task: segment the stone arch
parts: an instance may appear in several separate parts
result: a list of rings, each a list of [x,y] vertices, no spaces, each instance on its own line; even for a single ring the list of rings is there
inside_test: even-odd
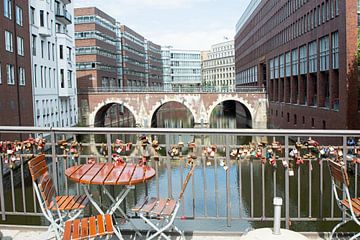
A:
[[[228,96],[230,97],[221,98],[221,99],[219,98],[210,105],[207,112],[207,123],[210,124],[210,118],[212,113],[217,105],[223,102],[228,101],[234,101],[238,102],[243,105],[247,109],[250,114],[252,125],[253,129],[255,125],[255,111],[251,104],[243,98],[242,97],[234,96]]]
[[[137,115],[137,113],[133,106],[132,106],[126,102],[123,101],[119,99],[104,99],[106,100],[102,101],[95,106],[93,111],[89,114],[89,125],[90,127],[94,127],[97,113],[103,109],[104,107],[114,105],[112,104],[117,104],[122,105],[127,108],[130,112],[134,116],[136,124],[139,124],[138,120],[139,118]]]
[[[194,119],[195,124],[196,123],[198,119],[195,109],[190,105],[185,103],[187,102],[186,101],[182,101],[178,99],[169,99],[163,100],[163,99],[158,102],[156,102],[150,111],[147,119],[147,123],[150,125],[146,127],[151,127],[151,122],[154,115],[158,109],[166,103],[175,102],[179,103],[186,107],[191,113]]]

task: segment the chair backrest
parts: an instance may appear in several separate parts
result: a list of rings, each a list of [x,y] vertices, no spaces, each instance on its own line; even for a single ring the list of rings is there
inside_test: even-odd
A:
[[[328,164],[331,176],[337,186],[341,188],[344,187],[341,185],[345,184],[348,187],[350,184],[349,178],[345,167],[343,164],[330,160],[328,160]]]
[[[44,202],[45,203],[47,208],[50,208],[53,203],[53,201],[55,194],[55,190],[52,179],[51,178],[49,174],[47,165],[45,159],[45,155],[43,154],[38,156],[37,156],[32,159],[28,161],[29,168],[31,175],[32,179],[35,184],[39,189]]]
[[[193,175],[195,167],[195,165],[192,161],[191,163],[191,167],[190,170],[187,175],[182,187],[179,198],[179,200],[181,200],[185,191],[187,186],[190,179]]]

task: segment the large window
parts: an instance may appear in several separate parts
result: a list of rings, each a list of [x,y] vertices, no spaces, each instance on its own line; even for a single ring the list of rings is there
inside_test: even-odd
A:
[[[30,7],[30,24],[34,25],[35,23],[35,8],[34,7]]]
[[[276,80],[279,76],[279,64],[278,57],[277,57],[275,58],[274,59],[274,77]]]
[[[285,60],[284,62],[284,56],[283,54],[279,56],[280,60],[280,78],[283,78],[284,76],[285,65],[284,64]]]
[[[10,64],[7,64],[7,82],[9,85],[13,85],[15,84],[14,75],[14,66]]]
[[[294,49],[293,51],[292,49],[292,75],[298,75],[298,49]]]
[[[325,71],[329,70],[329,37],[327,36],[320,39],[320,71]]]
[[[36,44],[37,46],[36,42],[37,44],[37,39],[36,35],[32,35],[32,52],[33,56],[36,56]]]
[[[339,45],[338,32],[334,32],[332,35],[332,68],[334,69],[338,69],[339,67]]]
[[[23,13],[22,9],[18,6],[16,6],[16,23],[21,26],[23,26]]]
[[[67,70],[69,71],[67,72],[68,74],[67,73],[68,77],[67,75],[68,79],[68,88],[72,88],[72,71]]]
[[[12,18],[12,0],[4,0],[4,16],[10,19]]]
[[[0,84],[2,84],[2,66],[0,61]]]
[[[286,77],[290,77],[291,75],[291,52],[288,52],[285,54],[286,58],[285,56],[286,60]]]
[[[307,60],[306,45],[302,45],[304,46],[301,46],[299,52],[300,50],[300,74],[306,74],[307,72]]]
[[[309,72],[312,73],[317,72],[317,43],[318,42],[314,41],[308,44],[309,51]]]
[[[24,39],[20,37],[17,37],[17,49],[18,55],[23,56],[24,56]]]
[[[25,68],[20,67],[19,70],[18,76],[19,80],[19,85],[25,86]]]
[[[6,51],[13,52],[13,36],[11,32],[7,31],[5,31],[5,47]]]
[[[44,11],[42,10],[40,10],[40,26],[43,27],[44,27],[45,20],[44,19]]]

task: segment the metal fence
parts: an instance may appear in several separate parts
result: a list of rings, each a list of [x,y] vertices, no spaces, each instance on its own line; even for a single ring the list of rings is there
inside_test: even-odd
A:
[[[295,149],[295,143],[309,138],[326,143],[333,142],[339,144],[336,149],[343,152],[345,161],[353,171],[351,189],[353,195],[358,197],[358,165],[352,165],[349,160],[360,148],[357,144],[349,145],[348,139],[360,139],[360,131],[330,130],[291,130],[217,129],[160,129],[128,128],[43,128],[21,127],[0,127],[0,140],[12,140],[8,138],[21,138],[42,136],[48,139],[46,146],[46,154],[58,194],[68,194],[81,193],[82,189],[78,185],[67,180],[63,173],[66,168],[75,164],[87,163],[90,158],[96,161],[112,161],[112,152],[114,140],[118,138],[128,142],[133,142],[133,151],[129,154],[122,156],[126,161],[136,162],[141,158],[136,152],[138,136],[146,134],[150,139],[157,139],[162,149],[158,162],[152,156],[149,163],[158,172],[153,180],[136,188],[123,207],[127,209],[135,204],[142,197],[149,194],[161,197],[176,197],[186,175],[187,141],[195,141],[197,148],[196,171],[184,198],[181,211],[182,219],[224,220],[229,227],[233,220],[241,219],[251,221],[273,221],[272,202],[273,197],[278,196],[285,198],[282,216],[286,229],[290,227],[291,221],[337,221],[342,217],[336,206],[330,187],[330,179],[325,158],[304,158],[304,163],[297,165],[291,155],[291,150]],[[26,162],[31,154],[19,151],[19,162],[11,169],[4,161],[4,154],[0,163],[0,211],[4,222],[8,216],[42,216],[31,186]],[[281,154],[274,158],[276,167],[269,163],[268,159],[262,160],[256,156],[243,154],[233,156],[234,149],[248,148],[252,143],[260,144],[280,142]],[[81,141],[83,149],[78,158],[74,158],[69,152],[65,152],[57,142],[64,139],[70,142],[74,140]],[[167,154],[179,141],[185,141],[185,146],[174,158]],[[206,154],[206,149],[216,148],[216,152],[211,156]],[[106,146],[107,152],[102,151]]]

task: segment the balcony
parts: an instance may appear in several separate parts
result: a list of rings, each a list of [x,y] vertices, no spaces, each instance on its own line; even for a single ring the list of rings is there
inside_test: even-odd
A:
[[[68,25],[72,23],[72,16],[66,9],[62,9],[58,8],[55,15],[57,20],[66,25]]]
[[[47,136],[48,141],[43,149],[35,147],[17,154],[18,159],[11,165],[5,159],[6,155],[1,155],[0,168],[0,214],[3,223],[21,225],[31,221],[48,225],[43,218],[32,191],[26,163],[32,154],[45,153],[58,194],[82,193],[82,188],[64,177],[65,168],[90,161],[99,162],[112,162],[112,154],[116,151],[114,143],[117,138],[122,139],[124,143],[132,142],[133,146],[128,150],[121,151],[120,155],[126,162],[136,162],[141,159],[141,149],[150,154],[147,163],[156,170],[156,177],[145,184],[137,185],[123,207],[129,217],[142,223],[129,209],[141,198],[148,194],[154,196],[177,196],[182,185],[186,171],[187,156],[189,149],[187,142],[195,141],[197,156],[195,174],[185,193],[178,221],[182,221],[180,227],[193,234],[203,231],[217,231],[212,237],[235,239],[249,228],[266,226],[273,222],[272,199],[277,195],[284,199],[283,211],[281,215],[283,226],[302,232],[329,232],[342,217],[342,213],[338,210],[331,191],[330,177],[326,162],[332,156],[323,156],[320,152],[314,155],[314,149],[304,143],[301,148],[303,162],[297,162],[292,156],[291,151],[297,147],[296,142],[310,143],[309,137],[320,142],[317,150],[334,144],[336,150],[345,153],[344,161],[350,171],[350,182],[359,183],[359,165],[351,161],[353,154],[360,149],[359,145],[348,145],[349,138],[359,139],[360,131],[336,130],[310,130],[202,129],[162,129],[128,128],[41,128],[19,127],[0,127],[1,141],[16,139],[22,134],[23,138]],[[66,139],[69,144],[75,139],[82,139],[82,146],[77,158],[59,145],[59,140]],[[144,147],[138,139],[143,134],[157,139],[162,150],[155,158],[151,144]],[[183,148],[178,149],[178,153],[171,155],[167,153],[180,141],[185,143]],[[350,188],[355,197],[360,196],[356,183]],[[263,153],[269,149],[273,149],[277,153],[270,158]],[[259,149],[260,143],[264,151],[260,157],[254,150]],[[125,224],[121,229],[133,231],[131,224]],[[347,226],[346,231],[359,231],[356,227]],[[101,192],[97,192],[97,197],[102,199]],[[109,150],[104,152],[105,145]]]
[[[70,4],[71,2],[71,0],[62,0],[62,1],[66,6],[66,4]]]
[[[72,88],[59,88],[59,97],[62,98],[67,98],[75,95],[75,90]]]
[[[51,30],[52,29],[45,27],[47,26],[40,26],[38,32],[40,36],[45,37],[50,37],[52,35]]]

